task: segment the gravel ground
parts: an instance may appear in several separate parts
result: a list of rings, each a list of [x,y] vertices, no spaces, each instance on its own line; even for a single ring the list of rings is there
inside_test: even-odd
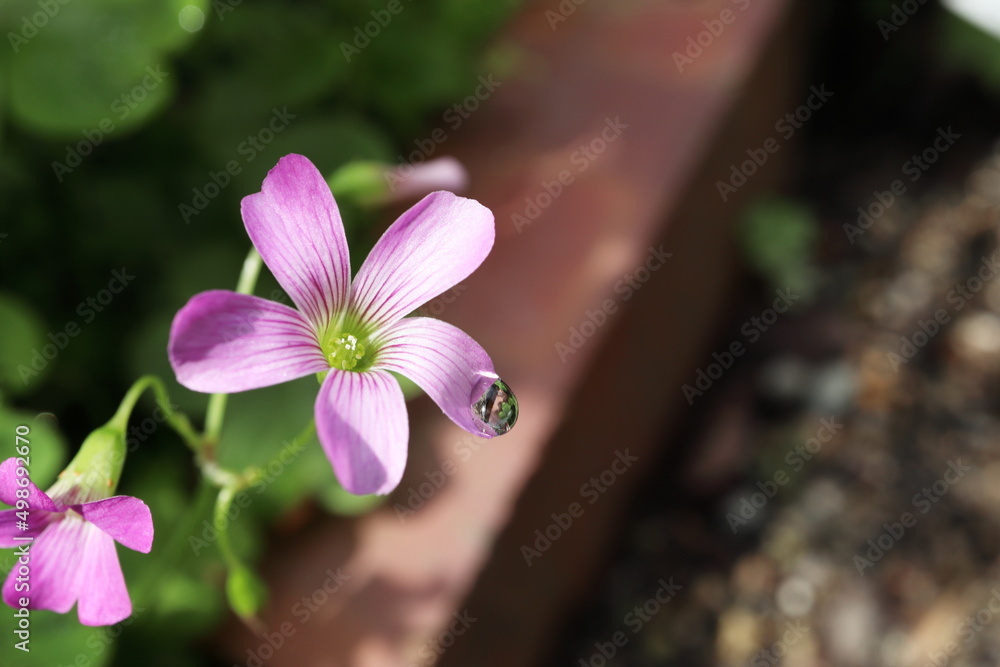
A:
[[[606,665],[974,666],[1000,664],[1000,372],[1000,149],[990,148],[998,110],[972,81],[940,78],[932,73],[894,109],[925,102],[920,121],[883,111],[868,127],[845,126],[843,116],[813,127],[802,151],[808,162],[791,191],[816,214],[821,233],[818,296],[782,317],[693,409],[682,432],[672,434],[655,480],[640,495],[618,538],[617,552],[568,626],[552,665]],[[750,277],[713,349],[720,352],[742,337],[741,326],[768,308],[774,290]],[[962,138],[912,180],[905,164],[949,130],[948,110],[955,108]],[[893,137],[872,143],[880,122],[897,124]],[[873,216],[864,230],[858,226],[858,206]],[[907,191],[888,199],[897,178]],[[871,99],[847,101],[845,114]],[[857,157],[877,148],[878,159]]]

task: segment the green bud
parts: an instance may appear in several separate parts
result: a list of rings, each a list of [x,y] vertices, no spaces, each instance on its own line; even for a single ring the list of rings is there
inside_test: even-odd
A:
[[[93,431],[85,440],[78,452],[49,491],[50,496],[63,498],[65,502],[80,503],[103,499],[114,495],[121,475],[126,453],[125,433],[120,429],[110,423]]]
[[[242,565],[238,565],[229,571],[226,583],[226,591],[230,606],[239,616],[246,619],[254,617],[263,606],[267,597],[267,590],[262,580],[252,571]]]
[[[385,176],[388,166],[381,163],[370,161],[356,161],[343,165],[327,181],[336,199],[347,198],[352,199],[362,205],[367,206],[378,204],[388,196],[389,189]]]

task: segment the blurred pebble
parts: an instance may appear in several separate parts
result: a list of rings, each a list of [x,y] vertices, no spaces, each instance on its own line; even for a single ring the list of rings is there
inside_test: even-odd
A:
[[[811,583],[802,577],[793,576],[784,580],[779,586],[775,595],[775,601],[780,611],[787,616],[794,618],[802,617],[809,613],[815,601],[815,592]]]
[[[732,577],[733,588],[736,595],[750,598],[767,595],[774,585],[776,574],[773,562],[767,556],[760,554],[749,554],[739,559],[734,567]]]
[[[868,587],[860,585],[848,579],[842,579],[833,598],[829,604],[825,618],[827,639],[832,661],[835,665],[850,666],[870,665],[878,647],[880,613]],[[853,576],[849,572],[846,576]]]
[[[1000,169],[995,162],[991,164],[987,163],[972,173],[967,181],[966,187],[969,203],[979,208],[988,208],[1000,205]]]
[[[983,291],[985,305],[991,310],[996,313],[1000,313],[1000,280],[992,280],[987,283]]]
[[[809,518],[812,525],[821,527],[826,521],[839,515],[843,510],[845,503],[844,492],[835,481],[828,479],[819,479],[810,483],[803,493],[800,505],[801,511]]]
[[[957,484],[954,489],[957,497],[964,503],[992,516],[995,521],[1000,519],[1000,462],[991,462],[966,474],[966,479]]]
[[[977,365],[984,364],[991,368],[996,367],[1000,361],[1000,316],[989,312],[979,312],[963,317],[957,321],[950,331],[950,343],[955,354],[965,362]]]
[[[846,413],[852,405],[858,384],[858,372],[854,365],[845,360],[840,360],[823,366],[814,376],[810,402],[812,410],[822,415],[841,415]]]
[[[721,614],[719,618],[719,625],[716,642],[716,650],[722,665],[738,665],[746,662],[750,655],[757,652],[763,642],[763,619],[746,608],[734,605]]]
[[[888,283],[885,293],[888,325],[894,329],[906,329],[918,315],[922,314],[930,304],[934,287],[933,282],[927,274],[913,269],[906,271]]]

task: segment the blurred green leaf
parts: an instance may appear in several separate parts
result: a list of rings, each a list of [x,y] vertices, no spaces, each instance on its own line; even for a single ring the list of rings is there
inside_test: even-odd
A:
[[[994,36],[951,12],[946,12],[942,18],[941,43],[941,51],[944,61],[950,64],[954,67],[975,72],[985,83],[993,88],[995,92],[1000,92],[1000,41]]]
[[[205,581],[178,570],[174,569],[165,573],[157,582],[155,611],[157,625],[170,628],[170,634],[176,635],[195,636],[203,632],[204,628],[217,622],[224,612],[221,592],[213,582]]]
[[[178,16],[186,6],[205,13],[209,0],[173,0],[150,4],[119,0],[92,0],[82,3],[54,2],[44,7],[38,3],[15,1],[5,11],[13,55],[9,62],[10,81],[9,92],[12,116],[23,126],[42,135],[72,141],[67,161],[84,158],[109,137],[139,127],[164,108],[172,96],[176,78],[164,57],[189,42],[193,35],[182,27]]]
[[[256,615],[264,604],[267,598],[267,588],[261,579],[249,568],[240,566],[229,572],[226,583],[227,596],[231,607],[238,615],[244,618],[250,618]]]
[[[229,395],[227,406],[226,420],[218,448],[221,463],[228,468],[238,470],[251,466],[266,466],[277,458],[283,447],[292,441],[313,418],[313,408],[319,385],[314,375],[271,387]],[[296,453],[291,453],[285,460],[292,460]]]
[[[0,393],[21,394],[48,374],[52,365],[50,359],[44,355],[42,350],[47,343],[44,323],[31,307],[17,298],[0,292],[0,321],[3,325],[0,329]]]
[[[15,649],[17,622],[12,609],[4,607],[0,616],[0,634],[5,638],[0,644],[0,665],[31,667],[52,667],[85,664],[91,667],[101,667],[108,665],[116,650],[116,639],[130,619],[118,625],[109,627],[90,627],[79,624],[75,607],[65,614],[36,610],[30,612],[30,654]]]
[[[800,291],[808,298],[815,288],[816,274],[813,261],[820,228],[809,210],[793,201],[777,198],[758,200],[745,211],[740,230],[743,251],[747,261],[775,288],[790,288],[793,292]]]
[[[27,426],[30,430],[26,437],[30,451],[30,458],[28,468],[32,482],[41,489],[46,489],[54,482],[67,460],[67,448],[59,429],[51,418],[20,410],[15,410],[0,405],[0,434],[9,439],[13,445],[15,430],[20,426]],[[0,458],[0,460],[15,455],[13,447]],[[7,507],[1,501],[0,507]]]

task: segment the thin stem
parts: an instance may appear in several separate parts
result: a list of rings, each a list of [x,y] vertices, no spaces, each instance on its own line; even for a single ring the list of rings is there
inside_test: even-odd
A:
[[[166,422],[184,441],[187,446],[197,452],[201,446],[202,438],[194,429],[186,415],[175,410],[170,400],[165,385],[161,379],[154,375],[146,375],[141,377],[130,387],[116,412],[109,422],[124,433],[127,428],[127,423],[137,401],[142,392],[151,387]]]
[[[236,474],[221,468],[213,462],[201,462],[203,477],[221,487],[215,506],[214,521],[218,536],[220,551],[230,570],[241,564],[231,546],[228,536],[228,511],[236,495],[253,484],[264,475],[264,470],[258,466],[245,469],[242,474]],[[306,427],[289,442],[285,445],[293,451],[300,451],[315,432],[315,423],[311,419]]]
[[[205,430],[205,441],[208,447],[214,448],[221,436],[228,395],[224,394],[212,394],[209,399],[206,415]],[[244,261],[236,288],[237,293],[250,295],[254,291],[262,266],[262,258],[253,246]]]
[[[236,292],[242,294],[252,294],[255,288],[258,277],[262,267],[262,259],[255,247],[252,247],[244,261],[240,276],[237,283]]]
[[[205,432],[205,439],[208,444],[213,447],[220,439],[225,413],[228,398],[228,394],[213,394],[209,397],[208,406],[206,411]]]
[[[218,536],[218,547],[228,569],[234,570],[242,566],[230,542],[228,530],[228,519],[227,514],[238,491],[237,486],[224,486],[220,491],[216,500],[213,523]]]

